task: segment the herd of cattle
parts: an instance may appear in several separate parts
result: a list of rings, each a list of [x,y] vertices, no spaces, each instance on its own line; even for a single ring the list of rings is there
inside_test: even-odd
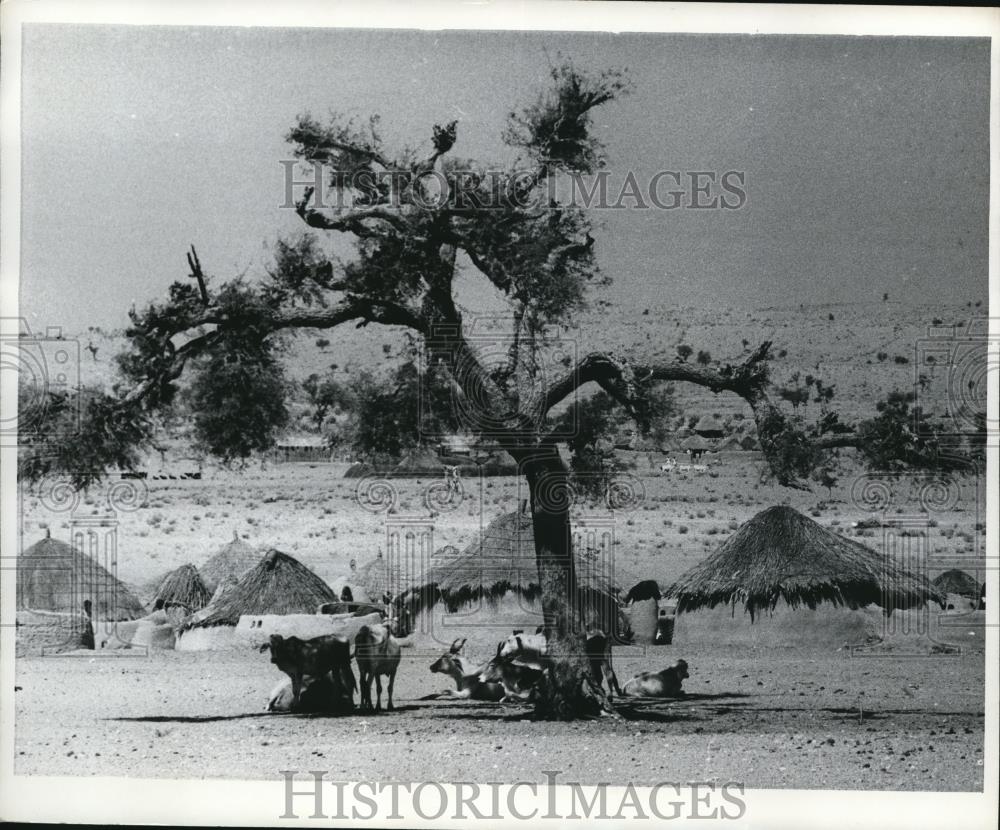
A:
[[[354,693],[360,686],[360,706],[363,711],[381,711],[382,677],[387,678],[387,710],[392,711],[395,680],[402,658],[401,643],[394,632],[393,621],[362,626],[353,639],[353,653],[350,638],[337,635],[326,635],[306,640],[274,634],[259,650],[270,651],[271,662],[289,677],[273,690],[266,709],[273,712],[348,712],[354,710]],[[517,631],[498,644],[494,657],[479,664],[461,655],[466,638],[455,639],[448,650],[430,665],[430,671],[452,678],[456,687],[430,697],[483,701],[522,703],[531,701],[536,688],[554,661],[544,634],[540,630],[532,635]],[[682,681],[689,676],[687,663],[682,659],[660,672],[642,672],[620,687],[611,664],[610,640],[603,632],[591,628],[586,637],[586,653],[591,679],[599,686],[607,685],[609,695],[645,697],[681,697]],[[360,685],[356,683],[351,663],[357,663]],[[372,703],[371,686],[374,681],[377,695]]]

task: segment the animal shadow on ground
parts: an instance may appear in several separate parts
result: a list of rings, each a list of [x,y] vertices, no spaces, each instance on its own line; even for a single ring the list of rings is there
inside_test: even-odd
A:
[[[394,712],[367,712],[357,709],[352,712],[336,713],[315,712],[317,713],[265,712],[242,713],[230,715],[213,715],[197,716],[175,715],[154,715],[129,717],[107,718],[103,720],[123,722],[176,723],[205,723],[245,719],[282,717],[308,719],[319,719],[361,717],[392,715],[399,712],[418,711],[421,707],[404,705],[395,707]]]

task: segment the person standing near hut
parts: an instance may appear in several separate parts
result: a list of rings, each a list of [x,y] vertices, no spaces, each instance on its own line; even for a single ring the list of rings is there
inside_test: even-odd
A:
[[[95,649],[95,635],[92,617],[92,603],[90,599],[83,600],[83,610],[81,616],[81,623],[80,646],[83,648],[93,650]]]

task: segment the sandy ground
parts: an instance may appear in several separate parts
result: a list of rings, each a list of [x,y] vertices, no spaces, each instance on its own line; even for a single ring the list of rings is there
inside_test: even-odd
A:
[[[16,660],[16,767],[17,773],[275,779],[279,770],[327,769],[332,779],[544,781],[542,770],[561,770],[563,782],[737,781],[754,788],[800,788],[977,790],[983,788],[983,655],[976,637],[961,641],[974,647],[961,655],[850,657],[847,652],[764,648],[727,636],[654,650],[646,656],[615,655],[621,682],[643,669],[659,669],[683,656],[692,667],[685,700],[622,707],[622,720],[566,724],[531,722],[521,707],[419,699],[447,687],[449,681],[428,671],[433,654],[408,652],[397,684],[397,713],[331,718],[264,714],[269,691],[282,676],[262,655],[248,651],[210,654],[160,652],[148,657],[125,652],[79,657],[41,657],[34,648]],[[201,481],[150,481],[137,509],[117,511],[117,576],[140,589],[168,569],[189,561],[199,566],[236,532],[257,547],[275,546],[295,556],[336,587],[344,582],[352,556],[363,566],[387,543],[387,517],[358,507],[355,481],[342,479],[342,465],[281,465],[242,473],[209,470]],[[817,521],[879,549],[886,543],[879,531],[851,527],[873,513],[857,495],[858,473],[847,470],[831,493],[802,493],[763,483],[754,458],[711,460],[711,475],[662,476],[643,454],[633,457],[645,491],[639,509],[611,516],[615,530],[614,562],[620,573],[668,584],[719,546],[744,521],[770,504],[788,502]],[[919,500],[921,479],[893,481],[889,515],[917,516],[931,574],[956,565],[978,575],[984,565],[983,490],[974,479],[957,480],[954,495],[928,510]],[[491,518],[516,508],[522,493],[516,479],[468,482],[462,506],[434,518],[422,498],[430,481],[396,480],[398,517],[422,516],[433,528],[433,547],[468,544]],[[23,492],[22,531],[25,546],[51,532],[67,541],[76,520],[103,514],[102,491],[93,490],[70,512],[53,510],[38,496]],[[489,657],[472,637],[473,657]]]
[[[266,714],[263,710],[271,687],[283,676],[261,655],[244,650],[218,653],[156,652],[144,657],[119,652],[97,657],[25,657],[17,661],[15,767],[17,774],[273,779],[283,770],[326,770],[333,780],[419,781],[544,781],[543,770],[560,770],[562,781],[652,784],[661,781],[741,782],[751,788],[819,788],[971,791],[983,788],[984,712],[982,651],[937,657],[851,656],[844,652],[718,650],[683,654],[692,666],[685,699],[621,704],[622,719],[563,724],[530,721],[525,707],[420,698],[449,687],[446,678],[430,673],[426,650],[407,653],[397,680],[395,713],[327,717]],[[615,658],[621,681],[652,664],[667,664],[682,655],[673,646],[643,656]]]

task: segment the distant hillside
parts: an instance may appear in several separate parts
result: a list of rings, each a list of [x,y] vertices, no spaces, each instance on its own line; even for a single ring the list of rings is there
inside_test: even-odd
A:
[[[982,320],[987,312],[958,305],[950,308],[913,306],[894,302],[820,305],[754,309],[713,309],[677,308],[668,302],[642,309],[628,309],[599,299],[571,329],[560,331],[547,372],[551,377],[563,372],[566,358],[574,360],[592,350],[613,349],[644,357],[674,357],[678,344],[689,344],[694,350],[691,360],[703,349],[715,360],[737,361],[746,350],[769,338],[774,344],[773,377],[778,384],[786,384],[793,373],[810,374],[836,386],[835,406],[846,420],[870,416],[877,401],[894,389],[912,389],[920,372],[928,376],[922,399],[931,411],[943,413],[948,390],[946,372],[937,366],[914,366],[930,328],[954,326],[959,334],[964,333],[973,315]],[[290,375],[297,380],[335,368],[342,381],[362,369],[379,369],[403,353],[403,332],[373,324],[361,330],[348,326],[330,331],[299,332],[291,343],[286,360]],[[125,346],[121,335],[84,331],[80,336],[82,381],[108,386],[114,377],[112,356]],[[738,398],[680,385],[676,396],[685,414],[717,413],[721,417],[748,412]],[[501,321],[484,317],[472,331],[487,359],[504,351]],[[91,342],[98,348],[96,361],[86,347]]]

